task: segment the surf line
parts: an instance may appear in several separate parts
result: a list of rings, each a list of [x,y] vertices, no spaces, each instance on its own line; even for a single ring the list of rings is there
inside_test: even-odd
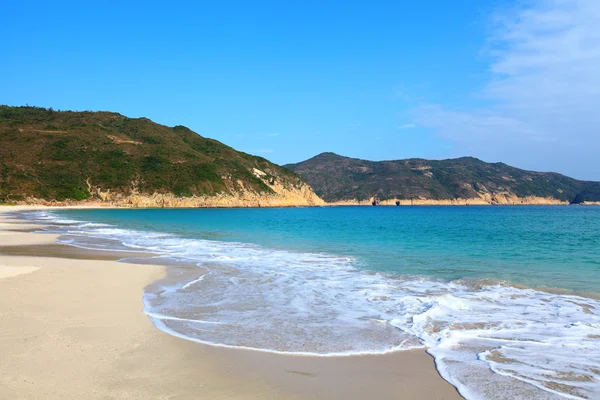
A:
[[[208,272],[204,274],[198,278],[187,283],[183,286],[182,285],[182,289],[186,289],[195,284],[202,281],[207,275],[211,274],[211,271],[208,271]]]

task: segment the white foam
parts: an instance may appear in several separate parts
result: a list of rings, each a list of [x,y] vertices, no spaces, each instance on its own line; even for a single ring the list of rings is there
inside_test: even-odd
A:
[[[248,244],[179,238],[169,234],[126,230],[113,227],[87,225],[72,228],[69,232],[104,239],[117,240],[129,249],[143,249],[167,256],[192,260],[206,270],[186,271],[185,277],[170,276],[163,283],[155,285],[145,296],[146,311],[157,327],[176,336],[211,345],[302,355],[307,354],[324,356],[380,353],[424,346],[435,359],[440,374],[468,398],[600,398],[600,302],[590,298],[550,293],[500,284],[473,284],[469,282],[442,282],[417,276],[394,276],[360,270],[357,260],[328,254],[304,253],[270,249]]]
[[[182,289],[186,289],[197,283],[203,281],[206,276],[210,274],[210,272],[207,272],[207,273],[203,275],[198,278],[191,281],[182,286]]]

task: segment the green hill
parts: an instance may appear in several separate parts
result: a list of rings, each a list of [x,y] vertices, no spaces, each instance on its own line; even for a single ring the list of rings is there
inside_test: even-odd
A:
[[[239,152],[215,140],[202,137],[183,126],[169,127],[157,124],[145,118],[129,118],[113,112],[73,112],[31,107],[18,107],[0,106],[0,201],[16,201],[32,198],[58,201],[91,199],[102,193],[111,198],[128,196],[134,194],[171,194],[178,197],[227,195],[264,196],[276,197],[285,189],[287,194],[302,190],[308,199],[312,192],[297,175],[262,158]]]
[[[297,173],[312,186],[317,195],[329,202],[364,200],[375,198],[382,200],[399,199],[425,199],[432,200],[477,199],[491,203],[504,202],[508,198],[551,198],[559,201],[580,203],[600,200],[600,183],[580,181],[555,173],[547,173],[527,171],[512,167],[502,163],[487,163],[472,157],[467,157],[438,161],[434,160],[412,159],[376,162],[345,157],[332,153],[323,153],[306,161],[285,166]]]

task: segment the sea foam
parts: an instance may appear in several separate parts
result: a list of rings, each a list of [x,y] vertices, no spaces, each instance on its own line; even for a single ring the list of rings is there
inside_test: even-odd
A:
[[[40,212],[34,218],[56,223],[65,243],[93,248],[105,248],[118,243],[120,249],[145,250],[188,263],[168,268],[168,277],[151,285],[144,296],[145,311],[157,327],[176,336],[212,345],[245,348],[272,352],[326,356],[381,353],[424,346],[434,358],[440,374],[468,398],[479,399],[524,398],[536,399],[559,398],[600,398],[600,301],[586,297],[551,293],[497,282],[469,281],[444,282],[421,276],[390,275],[369,271],[357,259],[327,254],[271,249],[249,244],[181,238],[167,233],[127,230],[112,226],[69,220],[58,220],[49,212]]]

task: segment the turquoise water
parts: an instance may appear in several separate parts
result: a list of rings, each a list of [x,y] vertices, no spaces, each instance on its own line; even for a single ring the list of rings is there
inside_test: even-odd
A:
[[[423,275],[448,280],[468,278],[488,278],[536,287],[545,286],[600,294],[600,207],[526,206],[516,207],[357,207],[274,209],[85,210],[60,211],[55,213],[69,218],[114,224],[126,229],[145,230],[174,233],[183,237],[232,242],[252,243],[267,247],[299,251],[323,252],[354,257],[362,268],[401,274]]]
[[[148,262],[167,265],[167,277],[147,287],[144,297],[145,311],[157,328],[176,336],[206,344],[274,352],[324,356],[381,353],[423,347],[435,358],[439,373],[469,399],[499,399],[600,398],[600,206],[509,206],[505,207],[351,207],[283,209],[57,210],[26,213],[27,218],[49,223],[47,230],[60,233],[60,242],[87,248],[150,251],[158,255]]]

